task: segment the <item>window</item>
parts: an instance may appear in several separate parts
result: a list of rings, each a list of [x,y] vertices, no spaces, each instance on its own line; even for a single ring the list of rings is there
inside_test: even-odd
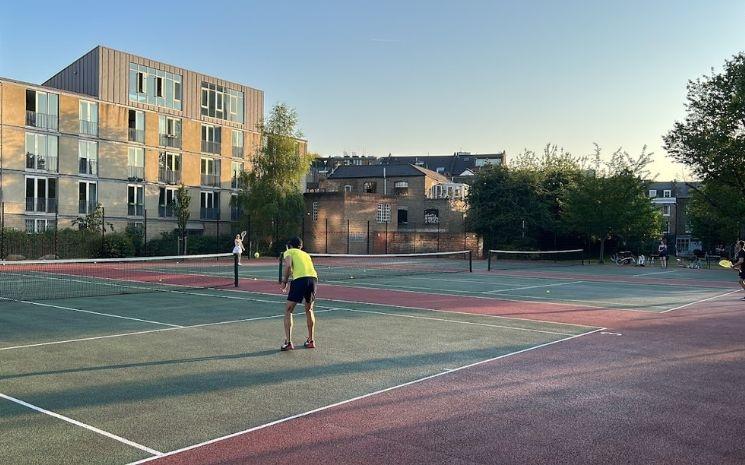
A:
[[[159,191],[159,207],[158,211],[159,217],[175,217],[176,195],[176,188],[170,188],[162,187]]]
[[[669,217],[671,214],[671,206],[669,205],[663,205],[662,208],[662,212],[663,216],[665,216]]]
[[[439,213],[438,209],[425,209],[424,212],[424,223],[427,224],[439,224]]]
[[[671,196],[671,190],[663,190],[663,197],[666,198],[670,198]]]
[[[26,169],[32,169],[56,172],[58,168],[58,137],[49,135],[30,133],[26,132],[25,137],[26,161]]]
[[[242,158],[244,155],[243,146],[244,148],[244,139],[243,132],[238,130],[232,130],[232,140],[233,156]]]
[[[144,216],[144,186],[140,185],[127,185],[128,195],[128,216]]]
[[[408,196],[409,191],[408,190],[408,182],[406,181],[398,181],[394,183],[394,194],[398,196]]]
[[[219,186],[219,161],[211,158],[201,158],[201,184],[205,186]]]
[[[42,233],[47,230],[55,230],[55,222],[53,219],[41,218],[25,218],[25,224],[26,232],[29,234],[38,233]]]
[[[79,130],[80,134],[86,135],[97,136],[98,134],[98,106],[96,102],[81,100],[79,104],[79,122],[80,126]]]
[[[244,119],[243,111],[244,95],[242,91],[227,89],[223,86],[206,82],[202,82],[201,89],[201,115],[208,116],[243,123]]]
[[[27,89],[26,94],[26,125],[47,129],[58,130],[59,95],[55,94]]]
[[[665,220],[664,222],[664,226],[663,230],[664,232],[669,234],[671,231],[670,226],[670,222],[669,220]]]
[[[159,143],[161,146],[174,147],[180,148],[181,146],[182,124],[181,119],[159,115]]]
[[[129,89],[128,93],[130,101],[149,104],[177,110],[182,110],[182,79],[181,75],[172,73],[142,65],[134,63],[129,63]]]
[[[313,201],[315,202],[312,202],[312,219],[313,221],[317,221],[318,219],[318,211],[319,205],[317,201]]]
[[[235,189],[239,188],[241,174],[243,171],[243,163],[239,162],[232,162],[232,174],[231,187]]]
[[[140,147],[128,147],[128,162],[129,180],[144,180],[144,148]]]
[[[161,152],[159,155],[159,182],[162,182],[170,184],[176,184],[181,182],[181,155],[177,153],[165,152]]]
[[[691,242],[690,238],[677,238],[676,243],[676,253],[684,255],[692,252],[691,247]]]
[[[437,167],[436,170],[436,172],[440,174],[444,174],[445,172],[445,168],[443,167]]]
[[[406,207],[399,207],[397,211],[397,223],[400,225],[404,225],[408,224],[408,211]]]
[[[378,223],[389,223],[391,218],[391,209],[390,204],[377,204],[377,214],[376,218]]]
[[[202,125],[201,130],[202,151],[209,153],[220,153],[221,135],[221,127],[209,125]]]
[[[26,211],[40,213],[54,213],[56,210],[56,200],[57,180],[54,178],[50,178],[33,176],[29,176],[25,178],[26,186]]]
[[[365,194],[366,193],[376,193],[377,189],[377,183],[375,182],[365,182],[363,186]]]
[[[219,195],[217,192],[207,191],[202,191],[200,197],[200,219],[215,220],[219,219]]]
[[[145,135],[145,119],[144,112],[130,109],[128,112],[128,140],[141,143],[144,143]]]
[[[352,186],[350,185],[345,185],[344,188],[344,192],[346,192],[351,193],[352,191]]]
[[[97,207],[97,185],[95,182],[79,181],[79,214],[89,214],[95,211]]]
[[[653,198],[657,196],[657,190],[655,189],[650,189],[648,194],[650,198]]]
[[[79,174],[92,175],[96,176],[98,172],[97,169],[97,143],[92,141],[83,140],[79,140]]]

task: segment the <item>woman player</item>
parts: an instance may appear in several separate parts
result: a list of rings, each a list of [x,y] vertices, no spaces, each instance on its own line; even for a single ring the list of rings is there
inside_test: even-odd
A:
[[[238,260],[238,265],[241,265],[241,256],[245,249],[243,244],[241,235],[237,234],[234,241],[234,247],[232,251],[233,254],[237,254]]]
[[[661,265],[663,268],[667,268],[668,254],[668,248],[667,243],[665,238],[663,238],[660,243],[658,247],[658,252],[660,259]]]
[[[741,287],[745,290],[745,241],[741,240],[735,244],[735,256],[734,256],[732,268],[739,272],[739,283]],[[742,298],[745,300],[745,297]]]

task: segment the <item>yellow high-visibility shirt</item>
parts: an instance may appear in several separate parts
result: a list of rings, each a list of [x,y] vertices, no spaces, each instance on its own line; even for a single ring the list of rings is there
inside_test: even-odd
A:
[[[316,271],[313,265],[311,257],[307,253],[300,249],[294,248],[290,248],[284,252],[283,259],[290,257],[292,261],[292,279],[296,279],[304,277],[312,277],[317,278],[318,276]]]

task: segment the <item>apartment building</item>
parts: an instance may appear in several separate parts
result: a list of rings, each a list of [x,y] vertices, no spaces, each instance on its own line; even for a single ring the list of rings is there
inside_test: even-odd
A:
[[[233,203],[238,191],[238,179],[241,172],[250,168],[250,158],[261,142],[256,128],[263,115],[263,92],[253,88],[102,46],[98,46],[40,85],[0,78],[0,200],[4,203],[4,226],[35,233],[52,227],[70,227],[74,219],[91,212],[100,204],[104,207],[106,220],[119,232],[128,225],[141,226],[147,218],[147,236],[153,238],[176,227],[175,208],[177,187],[182,184],[188,187],[191,199],[189,229],[191,233],[226,231],[240,213]]]
[[[686,208],[691,196],[691,191],[701,184],[697,182],[688,183],[684,182],[671,181],[669,182],[653,182],[649,184],[648,194],[653,204],[661,211],[663,219],[663,233],[677,255],[686,256],[692,254],[694,250],[703,248],[700,240],[693,236],[687,214]]]

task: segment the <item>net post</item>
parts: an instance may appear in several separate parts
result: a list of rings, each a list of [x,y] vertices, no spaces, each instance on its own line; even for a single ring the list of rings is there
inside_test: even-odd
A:
[[[472,255],[472,251],[470,250],[468,250],[468,256],[469,268],[469,272],[473,272],[473,266]]]
[[[487,271],[491,271],[492,256],[491,251],[487,251]]]
[[[233,266],[234,268],[233,272],[234,274],[234,287],[238,288],[239,284],[239,264],[238,266],[239,260],[239,256],[238,252],[233,254],[234,262]]]
[[[5,249],[5,228],[4,224],[5,216],[5,202],[1,202],[0,205],[0,260],[4,259],[5,255],[4,251]]]
[[[282,281],[283,267],[282,255],[281,252],[279,257],[278,264],[278,281],[281,285]]]
[[[350,252],[350,221],[351,220],[347,219],[347,236],[346,253],[349,254]]]
[[[325,220],[325,231],[324,229],[325,237],[325,253],[328,253],[328,217],[326,217]]]
[[[370,222],[368,219],[367,224],[367,241],[366,252],[369,256],[370,252]]]

